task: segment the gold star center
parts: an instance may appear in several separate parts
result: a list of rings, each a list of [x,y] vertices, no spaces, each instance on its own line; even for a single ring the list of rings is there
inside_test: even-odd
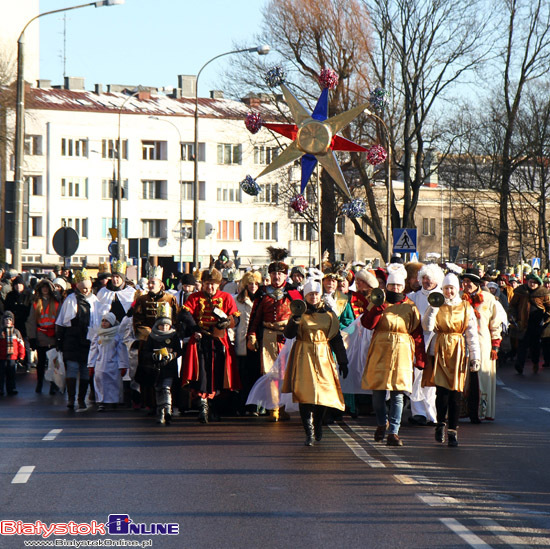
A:
[[[302,151],[314,155],[323,155],[329,150],[332,139],[332,133],[328,125],[311,119],[303,124],[298,131],[296,140],[298,148]]]

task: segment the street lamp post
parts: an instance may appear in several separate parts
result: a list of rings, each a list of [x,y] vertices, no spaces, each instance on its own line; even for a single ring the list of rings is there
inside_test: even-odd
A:
[[[69,11],[90,6],[99,7],[124,4],[125,0],[102,0],[54,10],[41,13],[30,19],[23,28],[18,39],[16,109],[15,138],[14,152],[15,160],[15,172],[14,176],[15,184],[15,200],[14,236],[12,264],[16,270],[22,271],[23,213],[23,173],[24,151],[24,124],[25,110],[24,75],[24,34],[29,24],[41,17],[52,14]]]
[[[183,273],[183,248],[184,232],[182,222],[183,224],[183,193],[182,170],[182,157],[181,148],[183,143],[181,133],[178,127],[173,122],[154,116],[149,116],[150,119],[164,122],[174,127],[177,132],[179,139],[179,181],[180,197],[179,220],[179,253],[180,257],[179,262],[179,269],[180,273]]]
[[[387,210],[386,214],[387,228],[387,245],[386,250],[388,262],[390,260],[392,253],[392,239],[393,241],[391,222],[391,201],[393,193],[391,168],[392,162],[392,155],[391,138],[389,130],[385,122],[381,117],[365,108],[365,113],[379,121],[382,125],[385,131],[387,144]]]
[[[122,196],[121,161],[122,157],[121,134],[121,116],[123,108],[129,100],[139,94],[142,90],[141,86],[138,86],[134,92],[126,98],[118,110],[118,126],[117,149],[117,170],[116,193],[117,216],[116,220],[117,238],[117,259],[124,260],[125,258],[122,247]],[[115,200],[114,195],[112,200]]]
[[[195,85],[194,135],[194,176],[192,189],[193,195],[193,223],[192,227],[193,245],[193,270],[199,267],[198,249],[199,245],[198,240],[199,212],[199,196],[198,173],[198,150],[199,146],[198,141],[199,137],[198,130],[198,122],[199,118],[198,111],[198,85],[200,76],[204,68],[213,61],[221,57],[233,54],[242,53],[251,53],[255,52],[261,55],[266,55],[270,52],[270,47],[266,45],[256,47],[240,49],[227,52],[218,55],[212,58],[201,67],[197,74]]]

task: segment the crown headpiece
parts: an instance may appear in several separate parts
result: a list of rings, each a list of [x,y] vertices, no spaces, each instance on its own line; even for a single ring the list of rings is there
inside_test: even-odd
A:
[[[111,273],[125,277],[127,268],[127,263],[124,261],[118,260],[114,260],[111,265]]]
[[[79,270],[75,272],[74,277],[75,282],[78,283],[82,282],[86,280],[91,280],[92,278],[90,274],[87,269],[83,268],[82,270]]]
[[[159,280],[162,281],[163,273],[163,269],[162,267],[157,265],[158,266],[153,266],[150,268],[149,275],[149,279],[154,278]]]

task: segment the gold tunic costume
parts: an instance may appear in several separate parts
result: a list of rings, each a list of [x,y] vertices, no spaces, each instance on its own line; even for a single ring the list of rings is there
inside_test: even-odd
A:
[[[282,393],[293,393],[293,401],[305,404],[315,404],[345,410],[345,406],[334,359],[332,351],[328,342],[339,333],[339,321],[333,312],[305,314],[301,318],[296,339],[291,350],[283,382]]]
[[[370,390],[412,391],[413,381],[413,362],[415,355],[415,337],[422,337],[420,313],[412,301],[407,298],[403,302],[393,305],[389,305],[382,313],[374,331],[367,356],[366,365],[362,379],[362,388]]]
[[[468,326],[469,317],[471,313],[471,306],[462,300],[459,304],[453,306],[446,304],[442,305],[436,315],[434,331],[436,335],[435,346],[435,354],[433,368],[426,367],[423,373],[422,387],[431,386],[440,386],[455,391],[463,392],[467,371],[468,364],[464,334]]]

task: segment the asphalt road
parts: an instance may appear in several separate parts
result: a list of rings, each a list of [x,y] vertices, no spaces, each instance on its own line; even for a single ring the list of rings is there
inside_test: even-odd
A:
[[[51,546],[86,541],[97,543],[116,540],[120,546],[138,542],[156,548],[375,548],[550,547],[550,478],[548,473],[550,448],[550,370],[518,377],[510,366],[500,369],[496,421],[473,425],[461,422],[458,449],[435,443],[432,428],[408,426],[405,413],[401,434],[406,446],[394,450],[373,441],[374,417],[348,418],[326,429],[324,440],[311,448],[303,446],[304,435],[298,417],[287,423],[271,424],[260,418],[229,418],[220,423],[200,425],[193,414],[177,417],[170,427],[158,427],[153,419],[130,409],[107,412],[67,413],[62,397],[34,394],[34,371],[18,378],[19,396],[0,398],[0,532],[0,549],[27,547],[29,541],[51,542]],[[125,515],[142,534],[19,536],[5,534],[19,523],[77,523],[88,529],[91,522],[106,523],[113,514]],[[151,535],[156,525],[174,524],[178,535]]]

